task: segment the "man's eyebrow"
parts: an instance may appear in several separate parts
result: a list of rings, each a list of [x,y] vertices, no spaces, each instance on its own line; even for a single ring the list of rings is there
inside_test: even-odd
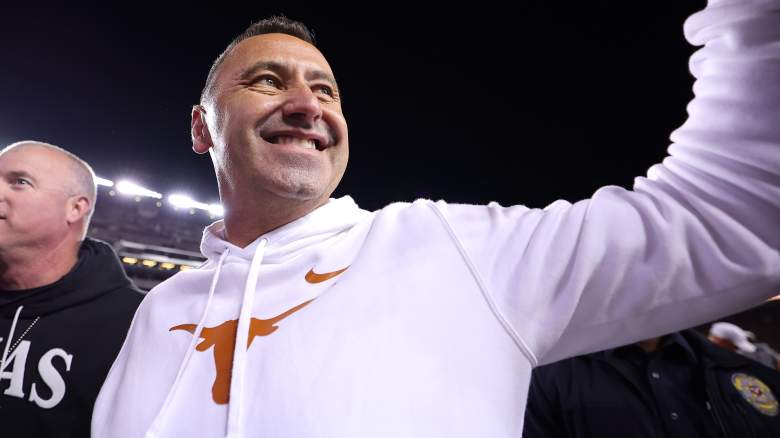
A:
[[[274,61],[259,61],[254,64],[242,72],[240,76],[240,80],[248,80],[252,79],[255,74],[259,71],[264,70],[269,70],[273,71],[278,72],[285,70],[284,64]]]
[[[337,83],[334,76],[327,72],[320,70],[314,70],[307,73],[306,76],[307,80],[324,80],[330,83],[336,92],[340,91],[339,90]]]

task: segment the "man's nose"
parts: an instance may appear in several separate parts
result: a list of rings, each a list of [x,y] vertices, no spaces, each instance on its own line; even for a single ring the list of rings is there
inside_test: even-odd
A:
[[[287,94],[287,98],[282,108],[283,115],[291,121],[305,122],[307,124],[311,124],[319,120],[322,116],[322,109],[320,101],[308,86],[302,86],[288,90]]]

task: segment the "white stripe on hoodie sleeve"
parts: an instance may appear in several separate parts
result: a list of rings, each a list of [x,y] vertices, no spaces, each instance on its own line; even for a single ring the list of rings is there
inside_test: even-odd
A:
[[[705,45],[691,57],[690,68],[696,78],[694,99],[688,107],[689,119],[673,135],[668,158],[650,169],[647,178],[636,179],[633,192],[617,187],[604,187],[590,199],[573,204],[559,201],[542,210],[522,207],[436,205],[472,262],[501,318],[505,318],[541,364],[678,330],[756,305],[780,290],[780,20],[780,1],[711,1],[706,9],[690,17],[685,25],[685,35],[692,44]]]

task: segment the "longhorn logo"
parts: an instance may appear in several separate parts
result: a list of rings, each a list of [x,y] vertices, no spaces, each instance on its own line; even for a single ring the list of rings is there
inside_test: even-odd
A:
[[[231,368],[238,320],[234,318],[214,327],[204,327],[199,337],[204,340],[195,347],[197,351],[204,352],[213,346],[213,352],[216,375],[212,388],[212,398],[216,404],[226,404],[229,400],[229,395]],[[256,336],[267,336],[278,330],[277,323],[309,304],[313,300],[309,300],[271,319],[263,319],[251,318],[247,346],[247,350]],[[182,324],[170,328],[169,331],[184,330],[194,334],[196,328],[196,324]]]
[[[216,372],[216,376],[212,388],[212,398],[216,404],[226,404],[229,400],[229,395],[231,371],[238,319],[226,321],[214,327],[204,327],[200,334],[200,339],[204,339],[195,347],[197,351],[203,352],[213,347],[214,351],[213,355]],[[278,330],[277,323],[309,304],[313,300],[309,300],[284,312],[276,317],[264,320],[255,318],[251,319],[247,344],[247,350],[256,336],[267,336]],[[340,270],[323,273],[315,273],[312,268],[304,277],[307,282],[313,284],[321,283],[337,276],[347,270],[348,266]],[[195,334],[196,324],[180,324],[169,329],[169,331],[183,330]]]

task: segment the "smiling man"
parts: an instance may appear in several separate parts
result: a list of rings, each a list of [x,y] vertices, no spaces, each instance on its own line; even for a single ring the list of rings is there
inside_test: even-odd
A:
[[[261,234],[297,219],[325,204],[343,176],[348,158],[347,124],[342,112],[339,91],[329,64],[321,53],[312,44],[308,32],[300,25],[300,35],[269,33],[251,37],[231,46],[217,62],[209,75],[202,97],[202,104],[194,107],[192,128],[193,148],[198,154],[211,151],[223,204],[230,207],[225,218],[228,241],[244,248]]]
[[[349,198],[329,199],[344,171],[348,154],[347,128],[332,70],[302,24],[278,17],[255,23],[228,46],[210,70],[200,104],[193,109],[192,134],[194,151],[211,154],[226,215],[205,230],[201,250],[210,260],[199,269],[178,274],[154,289],[142,304],[124,346],[102,390],[92,419],[95,437],[265,436],[284,437],[507,437],[520,436],[531,368],[545,363],[666,333],[755,305],[772,296],[779,286],[780,126],[774,120],[780,108],[778,2],[716,1],[686,22],[688,40],[705,46],[691,64],[699,82],[689,121],[673,135],[670,157],[636,182],[633,192],[610,186],[575,204],[557,202],[545,208],[457,205],[421,200],[370,212],[362,210]]]
[[[92,406],[110,366],[117,354],[142,295],[132,287],[112,249],[106,243],[84,238],[95,203],[96,189],[92,170],[86,163],[63,149],[44,143],[27,141],[11,145],[0,151],[0,353],[0,420],[3,437],[83,437],[89,434]]]

